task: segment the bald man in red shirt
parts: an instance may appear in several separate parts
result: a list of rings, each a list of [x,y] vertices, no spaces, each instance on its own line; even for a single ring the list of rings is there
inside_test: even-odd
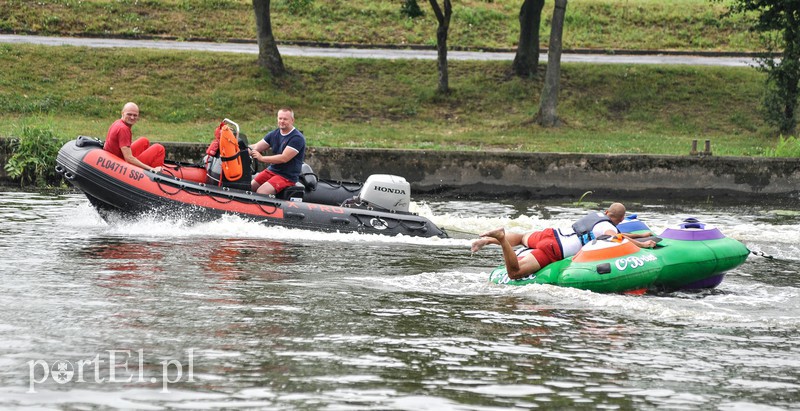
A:
[[[127,162],[142,168],[156,173],[160,172],[164,163],[165,155],[165,148],[160,144],[156,144],[150,145],[149,140],[144,137],[139,138],[134,142],[132,142],[132,126],[139,120],[139,108],[135,103],[129,102],[124,105],[122,112],[122,117],[110,126],[107,135],[103,149],[123,159]]]

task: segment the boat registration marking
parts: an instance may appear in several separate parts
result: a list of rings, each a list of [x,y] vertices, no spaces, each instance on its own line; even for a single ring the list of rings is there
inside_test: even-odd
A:
[[[121,175],[124,177],[127,175],[127,177],[135,181],[139,181],[146,176],[145,174],[133,168],[132,168],[128,174],[128,167],[117,162],[113,160],[107,159],[101,156],[99,156],[96,161],[96,165]]]

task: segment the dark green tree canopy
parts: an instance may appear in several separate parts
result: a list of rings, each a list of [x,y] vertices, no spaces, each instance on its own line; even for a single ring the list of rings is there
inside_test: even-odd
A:
[[[800,96],[800,0],[733,0],[729,10],[734,13],[755,13],[755,21],[751,29],[763,34],[767,49],[772,52],[780,51],[780,59],[775,59],[770,56],[761,59],[760,69],[768,75],[764,103],[766,120],[776,125],[781,133],[792,134],[796,132],[797,126],[798,97]]]

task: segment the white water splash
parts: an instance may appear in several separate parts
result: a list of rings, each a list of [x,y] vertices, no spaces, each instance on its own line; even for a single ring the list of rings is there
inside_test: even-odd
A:
[[[87,202],[79,206],[67,219],[75,226],[89,226],[101,230],[104,235],[135,238],[159,239],[164,238],[186,238],[203,237],[264,239],[294,241],[312,241],[381,244],[415,244],[450,247],[454,246],[467,247],[470,243],[463,239],[450,238],[446,239],[436,237],[426,238],[401,235],[391,236],[368,234],[333,232],[322,232],[268,225],[233,215],[224,215],[219,219],[209,222],[196,223],[186,218],[174,218],[166,219],[162,216],[154,213],[141,215],[134,219],[115,218],[107,224],[98,216]]]

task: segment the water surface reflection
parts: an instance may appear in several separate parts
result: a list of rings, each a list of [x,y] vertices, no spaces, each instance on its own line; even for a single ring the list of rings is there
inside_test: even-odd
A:
[[[565,224],[586,211],[570,205],[490,204],[463,202],[419,203],[419,210],[438,224],[465,233],[452,239],[422,239],[315,233],[267,227],[235,219],[197,225],[151,219],[108,225],[99,220],[80,195],[51,196],[31,193],[0,193],[4,240],[0,248],[4,292],[0,297],[0,406],[22,408],[258,408],[475,409],[503,408],[630,409],[681,408],[699,409],[800,408],[800,342],[799,214],[756,207],[689,208],[640,205],[628,206],[657,229],[691,214],[720,227],[726,233],[775,258],[752,256],[714,291],[630,297],[543,286],[505,287],[487,284],[488,271],[501,261],[497,249],[470,255],[468,234],[502,225],[521,230]],[[116,367],[117,375],[132,380],[110,382],[110,367],[88,368],[83,382],[59,383],[50,378],[31,387],[28,361],[42,360],[50,366],[61,360],[75,364],[84,359],[108,360],[109,349],[128,353],[127,369]],[[163,374],[164,362],[180,363]]]

